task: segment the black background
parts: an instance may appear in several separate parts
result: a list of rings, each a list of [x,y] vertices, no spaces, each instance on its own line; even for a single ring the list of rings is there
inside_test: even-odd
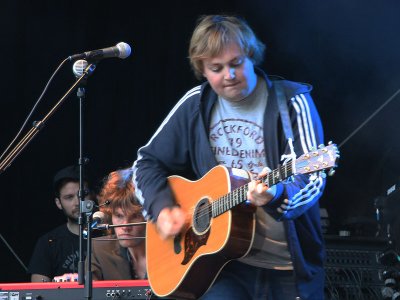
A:
[[[331,140],[340,145],[341,159],[335,176],[329,179],[321,204],[329,212],[332,233],[336,233],[347,226],[349,222],[374,222],[374,199],[399,179],[399,96],[395,97],[378,113],[374,114],[400,87],[399,65],[400,27],[399,2],[395,0],[368,1],[358,0],[321,1],[317,0],[277,0],[217,1],[213,0],[173,1],[75,1],[68,0],[37,1],[8,0],[2,2],[0,12],[1,43],[0,152],[4,151],[16,134],[41,93],[48,79],[63,59],[74,53],[112,46],[123,40],[132,46],[133,53],[128,59],[104,59],[87,82],[86,91],[84,133],[85,154],[90,160],[88,167],[96,182],[113,170],[131,165],[135,158],[137,149],[146,142],[172,107],[187,90],[198,84],[191,72],[187,58],[188,42],[198,15],[213,13],[234,13],[245,17],[258,36],[267,46],[266,59],[262,66],[269,74],[280,75],[291,80],[311,83],[315,87],[312,94],[323,121],[326,141]],[[36,240],[40,235],[66,220],[53,203],[52,179],[56,171],[65,166],[77,163],[79,156],[79,103],[74,91],[17,159],[0,176],[1,213],[0,232],[23,262],[27,266]],[[71,63],[67,63],[56,76],[44,98],[28,124],[29,129],[33,120],[41,120],[74,82]],[[4,243],[0,241],[0,282],[16,282],[29,280],[23,268]],[[367,120],[366,124],[357,130]]]

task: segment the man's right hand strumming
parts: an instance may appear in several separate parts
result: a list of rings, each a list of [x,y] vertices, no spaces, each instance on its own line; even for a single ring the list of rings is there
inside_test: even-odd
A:
[[[180,233],[185,223],[186,215],[184,211],[179,207],[168,207],[163,209],[162,209],[157,219],[156,225],[159,233],[162,238],[165,239],[175,236]]]

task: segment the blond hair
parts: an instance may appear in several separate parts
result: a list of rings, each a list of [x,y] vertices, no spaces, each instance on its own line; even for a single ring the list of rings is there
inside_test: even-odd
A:
[[[229,44],[233,43],[237,44],[244,54],[252,60],[253,64],[257,65],[262,62],[264,54],[265,46],[262,42],[258,40],[253,31],[244,20],[234,16],[220,15],[207,15],[199,18],[198,23],[191,37],[189,48],[189,59],[196,78],[201,79],[203,75],[203,59],[210,58],[220,54]]]

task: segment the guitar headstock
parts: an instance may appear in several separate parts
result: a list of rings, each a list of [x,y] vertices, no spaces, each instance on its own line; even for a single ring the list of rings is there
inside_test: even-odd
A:
[[[302,155],[296,159],[295,164],[296,168],[295,173],[298,174],[305,174],[312,173],[325,170],[330,169],[329,175],[334,175],[334,168],[337,167],[337,162],[340,155],[339,151],[336,145],[330,142],[328,146],[322,145],[316,150]]]

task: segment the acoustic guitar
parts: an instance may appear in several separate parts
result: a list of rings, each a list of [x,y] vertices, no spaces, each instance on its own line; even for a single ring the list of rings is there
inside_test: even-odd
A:
[[[197,299],[208,290],[225,264],[231,260],[243,257],[249,252],[253,240],[255,229],[255,207],[247,201],[248,184],[251,179],[247,171],[239,169],[229,168],[219,165],[212,169],[198,181],[191,181],[179,176],[169,176],[168,180],[177,202],[190,218],[187,225],[178,236],[165,240],[161,239],[154,223],[148,222],[146,226],[146,247],[148,279],[152,290],[159,297],[176,297],[182,299]],[[309,153],[302,155],[295,160],[289,162],[272,171],[262,178],[266,185],[270,187],[285,179],[297,174],[308,174],[329,169],[333,171],[336,166],[339,154],[336,144],[329,144]]]

